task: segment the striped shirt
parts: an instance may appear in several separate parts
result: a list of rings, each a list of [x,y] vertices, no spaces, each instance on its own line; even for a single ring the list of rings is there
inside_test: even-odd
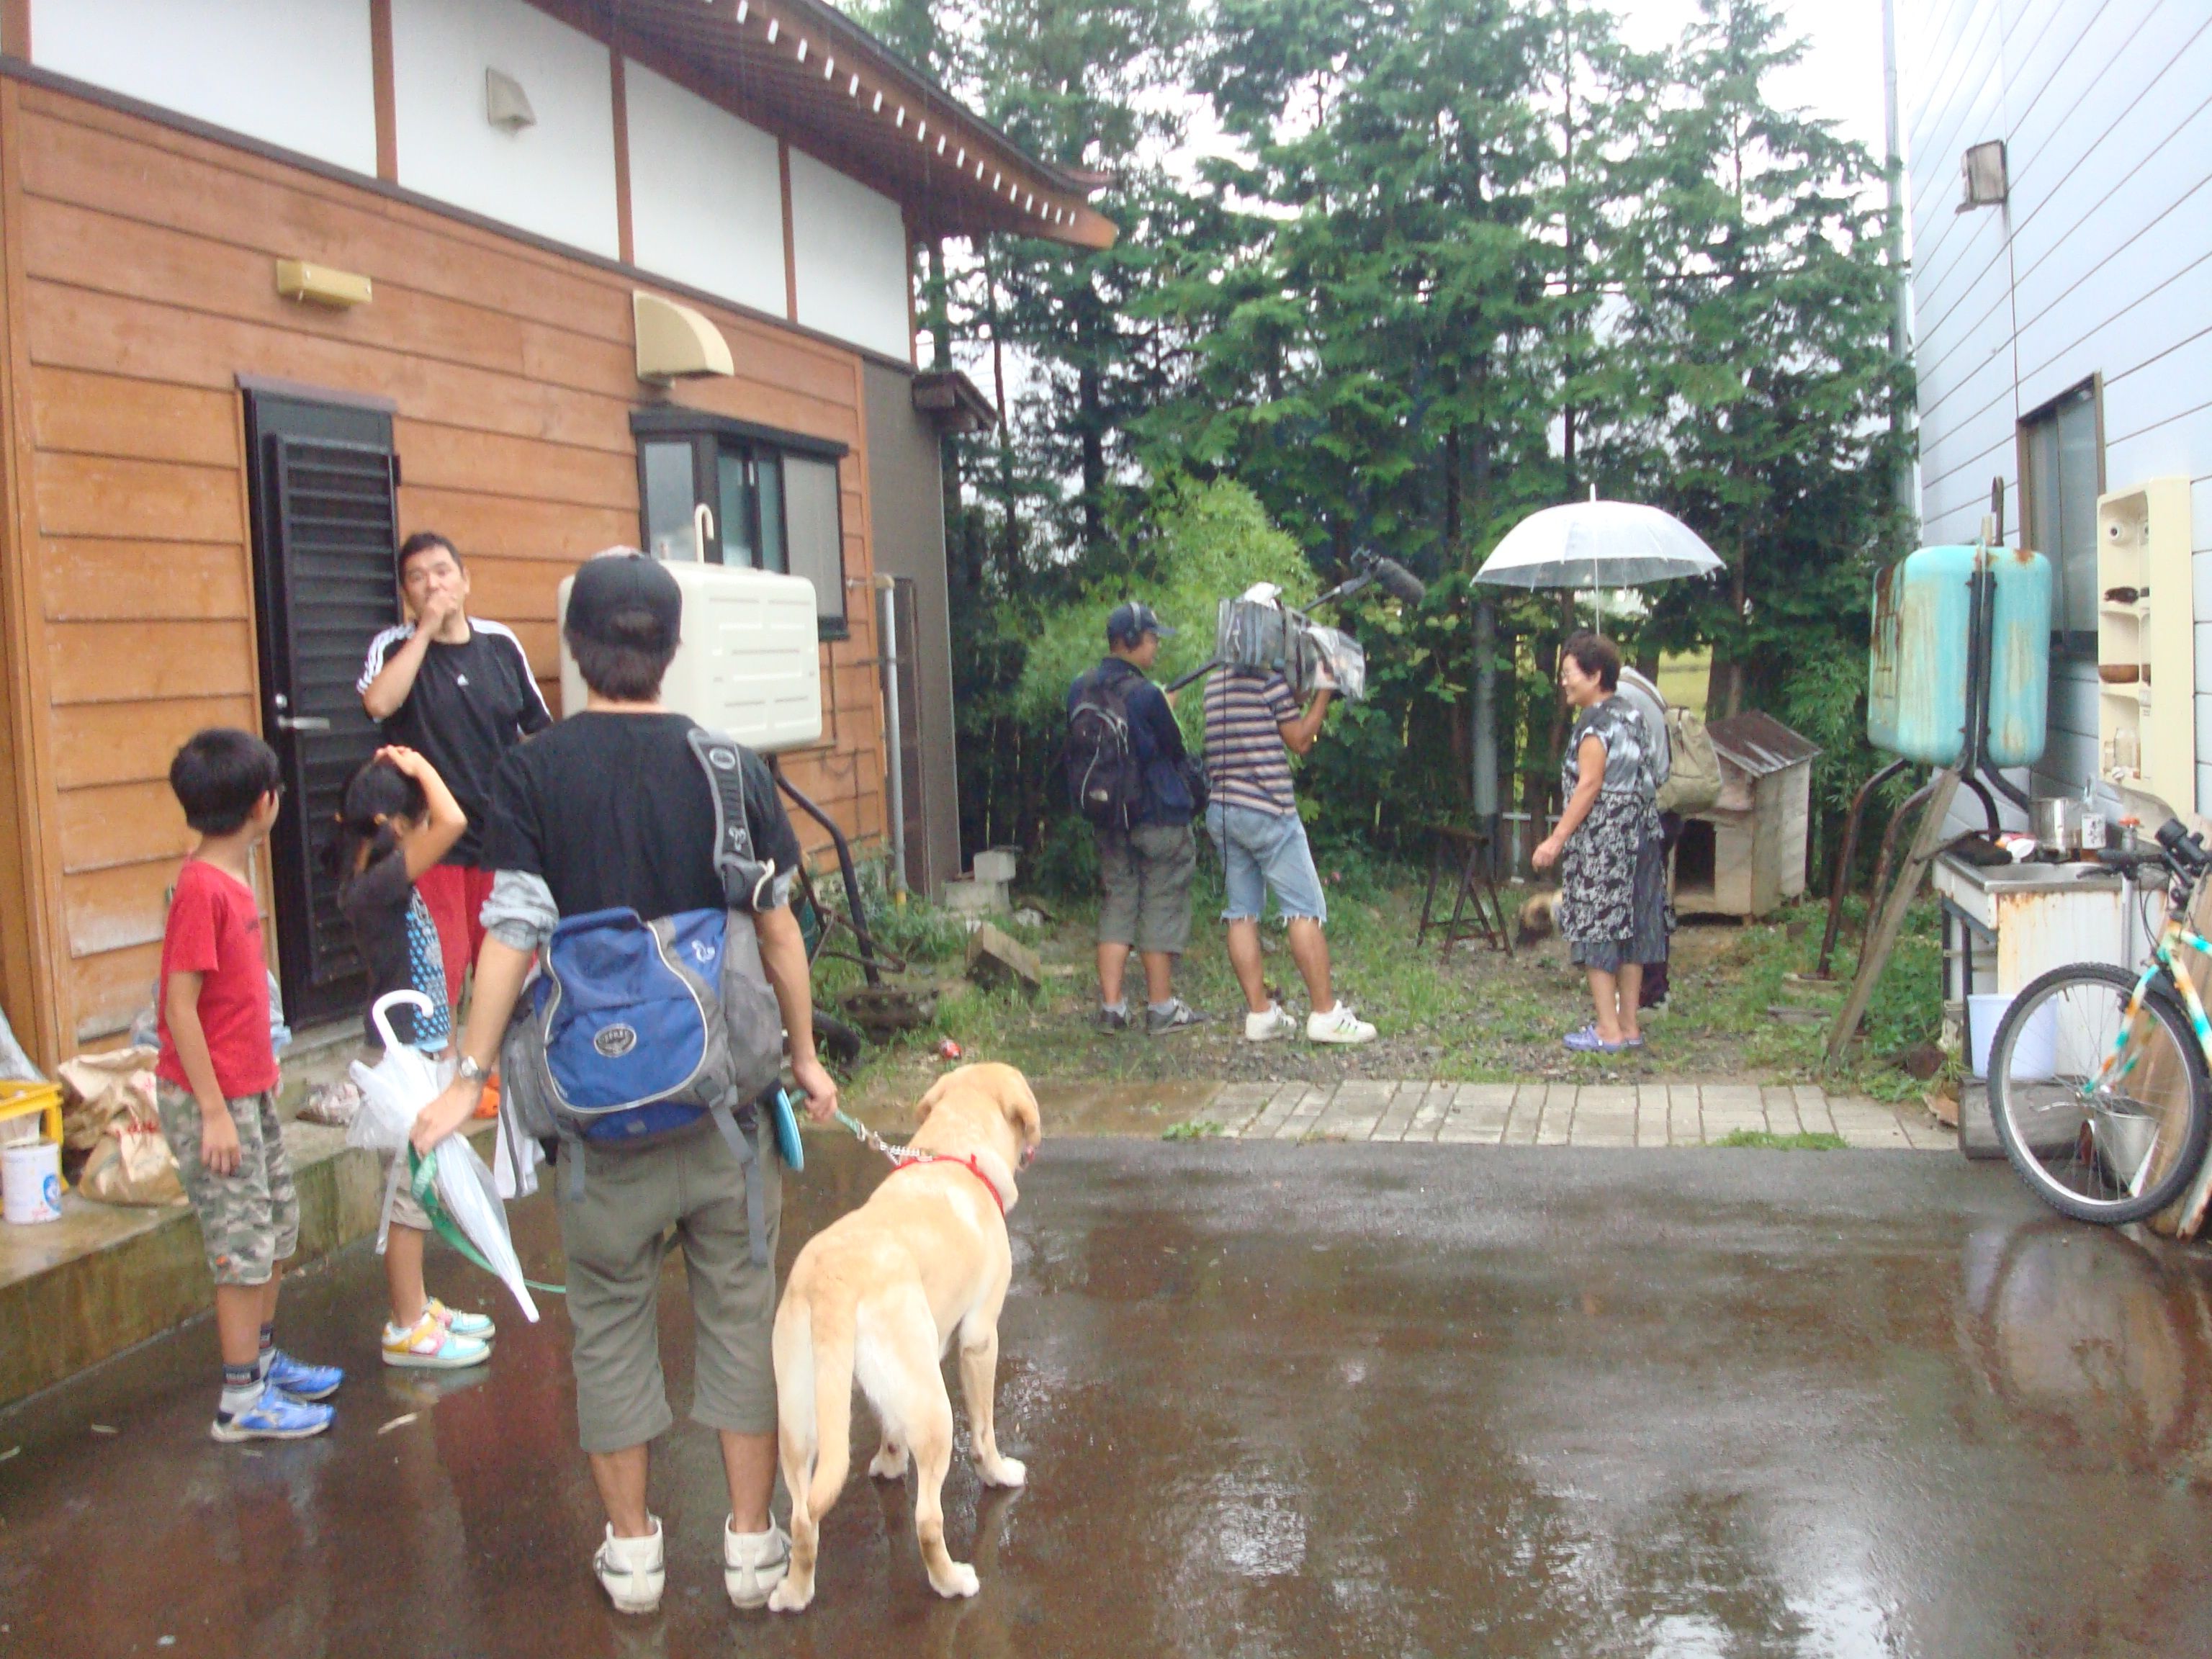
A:
[[[1205,761],[1213,799],[1224,804],[1279,815],[1296,811],[1287,750],[1279,726],[1297,718],[1300,711],[1292,691],[1280,673],[1226,669],[1216,672],[1208,681],[1204,701]]]

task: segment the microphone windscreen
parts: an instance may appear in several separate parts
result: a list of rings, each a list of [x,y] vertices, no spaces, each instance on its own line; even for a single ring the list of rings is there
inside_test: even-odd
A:
[[[1426,588],[1423,581],[1401,564],[1386,557],[1377,557],[1374,565],[1375,573],[1381,584],[1389,593],[1408,604],[1419,605],[1425,598]]]

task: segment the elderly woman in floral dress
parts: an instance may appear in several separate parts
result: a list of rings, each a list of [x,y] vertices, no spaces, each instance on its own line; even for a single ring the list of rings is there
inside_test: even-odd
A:
[[[1579,1053],[1618,1054],[1644,1045],[1637,1013],[1644,963],[1665,957],[1667,930],[1663,843],[1655,800],[1656,787],[1649,732],[1633,707],[1616,694],[1622,662],[1616,645],[1591,633],[1577,633],[1563,645],[1559,678],[1567,702],[1578,711],[1561,771],[1565,805],[1559,824],[1532,855],[1537,869],[1559,865],[1561,890],[1555,919],[1576,964],[1585,968],[1595,1006],[1595,1020],[1565,1038],[1565,1047]]]

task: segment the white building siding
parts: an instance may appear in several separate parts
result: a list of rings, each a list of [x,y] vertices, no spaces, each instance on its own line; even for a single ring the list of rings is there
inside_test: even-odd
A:
[[[611,258],[619,252],[611,56],[606,46],[518,0],[392,0],[395,121],[399,182],[410,189],[551,240]],[[520,82],[532,104],[537,122],[512,133],[491,125],[486,116],[486,69],[497,69]]]
[[[908,301],[908,253],[900,205],[795,149],[790,154],[792,213],[799,322],[904,362],[911,361]]]
[[[787,315],[781,183],[776,139],[632,60],[624,65],[634,254],[637,265],[671,279],[781,317]]]
[[[2018,419],[2093,375],[2101,375],[2106,487],[2120,489],[2164,475],[2191,478],[2197,639],[2197,810],[2212,811],[2212,9],[2199,0],[1936,0],[1899,9],[1912,216],[1924,542],[1971,541],[1996,477],[2006,482],[2008,541],[2019,542]],[[2053,669],[2051,741],[2038,781],[2078,790],[2097,765],[2095,678],[2088,664],[2063,663]],[[1972,143],[2006,140],[2011,199],[2003,206],[1959,215],[1960,156]]]
[[[39,66],[338,167],[373,176],[376,170],[376,125],[369,15],[364,0],[33,0],[30,17],[33,59]]]

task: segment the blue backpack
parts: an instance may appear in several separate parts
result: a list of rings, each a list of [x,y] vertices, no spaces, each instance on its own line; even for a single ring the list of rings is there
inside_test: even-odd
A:
[[[743,802],[742,751],[733,741],[694,728],[688,739],[708,778],[716,812],[715,858],[726,904],[647,921],[623,908],[563,918],[540,951],[539,969],[501,1042],[503,1086],[519,1133],[561,1140],[572,1200],[582,1194],[586,1145],[605,1151],[641,1148],[691,1133],[710,1120],[745,1167],[755,1263],[767,1265],[760,1153],[738,1119],[754,1117],[752,1103],[774,1091],[773,1110],[789,1114],[776,1085],[784,1048],[781,1010],[764,973],[752,918],[776,872],[754,858]],[[775,1125],[788,1157],[796,1123]]]

